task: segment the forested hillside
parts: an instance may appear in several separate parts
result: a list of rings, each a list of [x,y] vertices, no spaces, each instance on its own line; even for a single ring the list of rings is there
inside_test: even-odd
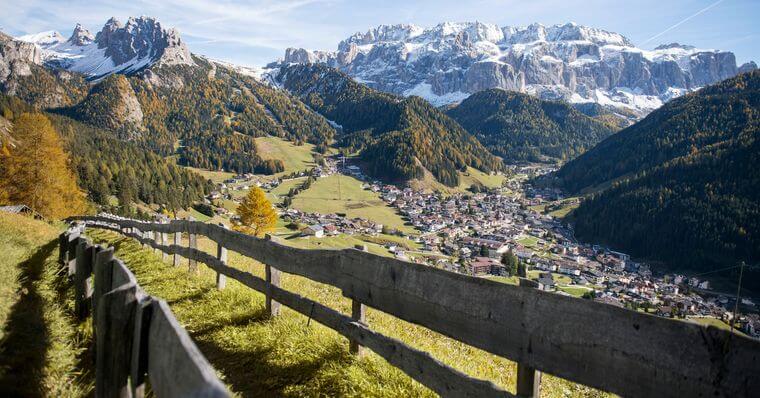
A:
[[[473,94],[457,106],[447,111],[449,115],[483,143],[491,152],[511,162],[520,161],[565,161],[575,157],[615,132],[616,128],[587,116],[565,103],[552,101],[544,101],[530,95],[498,89],[489,89]]]
[[[617,179],[609,188],[590,197],[573,214],[577,236],[583,239],[605,242],[639,256],[663,260],[679,267],[702,270],[713,269],[719,265],[735,265],[741,260],[753,265],[760,260],[760,172],[760,72],[754,70],[672,101],[640,122],[611,137],[558,171],[557,182],[572,192]],[[760,276],[756,272],[749,280],[760,288]]]
[[[80,104],[65,112],[71,116],[96,126],[122,133],[119,137],[133,139],[161,155],[168,156],[178,151],[181,163],[191,166],[214,169],[223,169],[245,172],[272,173],[282,171],[282,162],[264,160],[258,155],[254,138],[268,135],[280,137],[297,143],[310,142],[322,149],[333,139],[335,131],[324,118],[313,112],[296,99],[282,92],[262,84],[251,77],[196,57],[194,66],[182,65],[156,67],[140,75],[127,77],[114,75],[93,86],[87,98]]]
[[[93,127],[61,115],[47,114],[48,118],[61,138],[63,147],[70,156],[70,168],[77,173],[79,187],[87,192],[91,201],[109,208],[117,204],[110,201],[111,196],[118,198],[118,208],[112,209],[123,214],[131,214],[134,209],[130,206],[137,201],[162,205],[170,211],[188,207],[194,202],[200,200],[211,188],[211,184],[195,173],[186,170],[163,158],[132,143],[119,140],[110,132]],[[13,97],[0,96],[0,114],[12,122],[23,114],[34,112],[32,107]]]
[[[494,156],[470,134],[445,114],[420,98],[412,97],[404,99],[374,90],[356,82],[343,73],[323,65],[294,65],[280,70],[278,78],[286,89],[297,95],[308,105],[344,128],[340,144],[360,153],[369,173],[379,178],[403,181],[423,178],[427,170],[440,182],[448,186],[459,185],[459,176],[457,172],[470,166],[486,172],[499,170],[503,167],[499,159]]]

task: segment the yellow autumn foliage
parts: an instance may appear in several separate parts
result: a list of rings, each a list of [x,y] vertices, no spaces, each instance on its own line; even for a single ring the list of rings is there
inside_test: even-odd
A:
[[[277,217],[276,213],[271,203],[266,197],[264,191],[259,188],[254,186],[250,190],[241,203],[236,212],[240,217],[240,225],[235,229],[260,237],[274,228]]]
[[[5,146],[0,154],[0,200],[5,204],[25,204],[49,219],[59,219],[84,212],[86,208],[84,195],[78,187],[76,178],[69,166],[69,159],[63,149],[60,137],[44,114],[26,113],[14,119],[11,135],[16,142],[14,147]]]

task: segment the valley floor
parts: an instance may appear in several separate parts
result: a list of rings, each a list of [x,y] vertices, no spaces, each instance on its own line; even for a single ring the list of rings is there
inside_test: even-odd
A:
[[[58,264],[58,239],[59,229],[40,221],[31,220],[22,216],[0,213],[0,397],[71,397],[90,396],[93,391],[94,372],[91,354],[88,349],[91,343],[91,322],[77,323],[73,317],[73,296],[66,275]]]

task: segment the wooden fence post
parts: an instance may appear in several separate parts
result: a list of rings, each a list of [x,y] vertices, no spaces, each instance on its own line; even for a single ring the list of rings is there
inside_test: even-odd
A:
[[[94,317],[92,324],[93,328],[93,335],[97,336],[97,321],[100,304],[100,298],[111,289],[112,271],[111,262],[114,256],[114,247],[102,248],[96,250],[93,268],[94,274],[94,291],[92,300]]]
[[[524,398],[536,398],[540,397],[541,372],[532,367],[526,365],[522,363],[518,363],[517,366],[516,391],[516,396]],[[522,276],[519,279],[519,286],[526,288],[533,288],[537,287],[537,283]]]
[[[131,390],[133,398],[143,398],[145,394],[148,366],[148,340],[150,325],[152,317],[152,297],[144,295],[139,289],[136,298],[136,305],[134,319],[134,336],[132,346],[132,353],[130,371]]]
[[[188,247],[192,249],[197,249],[197,234],[189,232],[189,243]],[[189,258],[188,261],[189,272],[194,274],[198,272],[197,262],[194,258]],[[194,217],[190,216],[188,218],[189,222],[195,221]]]
[[[163,231],[160,235],[161,240],[160,244],[164,246],[168,246],[168,233],[164,232]],[[169,256],[167,252],[162,250],[161,252],[162,254],[162,259],[163,261],[167,261]]]
[[[182,242],[182,231],[178,231],[174,233],[174,245],[179,246],[181,246]],[[180,266],[180,258],[179,254],[175,253],[173,256],[173,266],[178,267]]]
[[[68,232],[64,232],[59,235],[59,263],[61,264],[65,264],[66,260],[67,252]]]
[[[80,236],[79,232],[71,232],[68,237],[67,247],[66,264],[68,275],[69,277],[73,277],[75,273],[76,265],[76,258],[77,248],[79,241]]]
[[[86,239],[80,239],[77,249],[76,262],[76,271],[74,276],[75,294],[75,312],[77,317],[80,321],[85,319],[89,316],[92,291],[91,279],[93,260],[93,254],[95,247]]]
[[[134,328],[133,324],[136,301],[137,288],[133,283],[111,291],[100,298],[97,315],[96,356],[96,397],[116,397],[127,398],[132,396],[128,380],[131,368],[131,359]],[[114,267],[116,261],[111,261],[107,266]]]
[[[272,299],[271,288],[273,286],[280,287],[281,271],[268,265],[265,265],[265,276],[267,291],[265,295],[266,297],[266,304],[265,308],[270,317],[275,317],[280,315],[280,303]],[[271,239],[271,235],[266,235],[266,239]]]
[[[365,313],[366,309],[365,305],[358,301],[352,298],[352,319],[362,324],[366,323]],[[350,353],[360,357],[364,355],[364,347],[359,344],[357,340],[349,339],[349,349]]]
[[[353,320],[362,324],[366,324],[366,306],[356,299],[352,299],[352,312],[351,316]],[[349,339],[349,352],[359,357],[364,356],[364,347],[359,344],[357,340]],[[368,251],[366,245],[356,245],[355,248],[362,251]]]
[[[227,249],[221,244],[223,243],[218,243],[217,248],[217,259],[221,262],[226,265],[227,263]],[[216,283],[217,289],[221,290],[226,287],[226,277],[224,274],[217,272],[216,279]],[[228,227],[222,223],[219,223],[220,227],[224,229],[228,229]]]

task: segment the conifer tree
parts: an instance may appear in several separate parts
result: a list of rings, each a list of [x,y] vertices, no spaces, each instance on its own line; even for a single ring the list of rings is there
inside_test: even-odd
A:
[[[16,146],[10,149],[9,154],[1,159],[4,176],[0,183],[4,186],[0,190],[7,193],[6,203],[26,204],[47,218],[58,219],[83,212],[85,208],[84,196],[77,185],[77,180],[69,166],[69,159],[63,148],[58,134],[44,115],[36,113],[25,113],[14,120],[12,135],[17,142]]]
[[[252,187],[237,209],[237,214],[240,216],[241,224],[238,229],[244,232],[260,237],[265,233],[273,229],[275,225],[277,217],[274,209],[271,203],[266,197],[264,191],[257,187]]]

